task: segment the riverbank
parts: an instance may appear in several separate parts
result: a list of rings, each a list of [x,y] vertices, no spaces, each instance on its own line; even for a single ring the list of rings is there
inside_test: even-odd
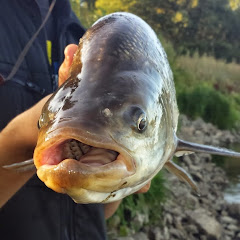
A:
[[[191,174],[198,186],[201,197],[196,196],[189,186],[179,181],[176,177],[171,174],[166,172],[167,184],[170,191],[168,198],[162,207],[162,221],[155,226],[150,226],[147,222],[150,216],[140,216],[134,220],[143,225],[138,232],[126,237],[114,237],[111,239],[126,240],[199,240],[240,240],[240,204],[233,204],[227,203],[224,199],[224,190],[228,184],[228,180],[225,172],[212,161],[212,157],[207,154],[193,154],[179,158],[178,164]],[[221,131],[211,124],[205,123],[200,119],[193,121],[188,120],[185,116],[181,116],[180,123],[181,129],[178,135],[182,139],[204,144],[208,144],[218,146],[226,146],[232,143],[240,141],[240,134],[227,131]]]

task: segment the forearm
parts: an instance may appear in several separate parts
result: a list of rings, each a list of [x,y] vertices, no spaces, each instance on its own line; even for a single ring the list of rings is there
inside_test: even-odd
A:
[[[119,206],[122,201],[123,200],[118,200],[120,201],[116,201],[114,202],[108,203],[104,205],[104,209],[105,219],[108,219],[109,218],[115,213]]]
[[[25,112],[21,114],[11,121],[7,127],[0,133],[0,207],[4,205],[6,201],[12,197],[16,191],[18,191],[34,173],[36,171],[19,173],[14,171],[7,170],[2,168],[2,166],[10,164],[27,160],[32,157],[33,153],[37,140],[38,129],[37,128],[37,122],[41,113],[41,109],[47,100],[50,96],[50,95],[43,99],[33,107]],[[65,50],[65,59],[59,70],[59,86],[67,79],[69,75],[69,71],[73,58],[74,54],[77,49],[77,45],[70,44],[72,45],[67,46]]]
[[[38,129],[37,128],[37,122],[41,113],[41,109],[44,104],[48,98],[46,97],[33,107],[25,112],[19,115],[10,122],[0,133],[0,207],[2,207],[26,182],[36,171],[29,171],[20,173],[13,170],[5,170],[2,166],[24,161],[29,159],[33,157],[33,153],[37,140]]]
[[[1,145],[0,152],[0,208],[19,190],[34,173],[34,171],[30,172],[26,172],[20,173],[2,168],[2,166],[11,164],[16,162],[20,162],[28,159],[32,157],[34,148],[28,148],[20,147],[24,144],[24,139],[20,139],[17,131],[14,131],[15,127],[13,123],[11,123],[11,127],[9,124],[0,134],[0,147]]]

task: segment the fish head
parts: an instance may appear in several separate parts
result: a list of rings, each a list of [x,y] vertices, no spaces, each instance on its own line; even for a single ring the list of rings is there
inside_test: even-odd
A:
[[[164,139],[168,138],[166,122],[161,105],[150,101],[147,88],[143,93],[139,85],[133,86],[131,79],[136,77],[136,73],[126,72],[112,77],[111,82],[117,81],[114,90],[113,85],[98,87],[91,89],[89,85],[87,91],[79,78],[67,81],[54,95],[44,107],[39,122],[40,127],[38,142],[34,155],[34,160],[39,178],[49,187],[58,192],[67,193],[77,202],[100,202],[120,199],[139,189],[149,181],[163,166],[167,149],[171,150]],[[121,80],[129,83],[121,86]],[[138,78],[147,76],[139,74]]]
[[[122,18],[114,15],[109,18],[99,22],[89,29],[81,41],[72,65],[71,76],[48,101],[44,107],[39,122],[40,127],[38,143],[34,153],[34,161],[39,178],[50,188],[61,193],[66,193],[79,203],[102,202],[109,202],[118,200],[138,190],[154,177],[173,153],[176,147],[172,114],[172,106],[175,101],[175,91],[172,95],[167,83],[172,82],[172,75],[166,58],[156,36],[147,24],[135,16],[127,14]],[[151,44],[146,44],[145,51],[133,48],[128,44],[140,37],[133,35],[138,25],[139,21],[143,25],[141,29],[143,37],[137,41],[157,42],[153,51]],[[160,52],[156,57],[156,51]],[[114,27],[118,30],[113,32]]]

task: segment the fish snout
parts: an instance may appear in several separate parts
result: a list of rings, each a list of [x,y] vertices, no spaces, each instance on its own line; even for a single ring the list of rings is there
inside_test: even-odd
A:
[[[121,188],[126,178],[133,175],[136,172],[134,160],[127,150],[120,145],[108,135],[102,131],[100,135],[87,130],[87,131],[82,128],[76,129],[67,127],[69,128],[61,129],[57,129],[48,136],[48,141],[45,141],[46,137],[41,136],[40,132],[39,141],[34,154],[34,162],[38,170],[37,173],[39,177],[47,186],[56,191],[63,193],[77,189],[87,189],[92,191],[109,192],[115,191]]]

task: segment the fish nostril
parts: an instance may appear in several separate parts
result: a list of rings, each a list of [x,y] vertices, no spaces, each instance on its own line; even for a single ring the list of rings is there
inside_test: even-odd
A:
[[[106,109],[102,110],[102,114],[106,117],[112,117],[113,115],[113,114],[109,108],[104,108]]]

